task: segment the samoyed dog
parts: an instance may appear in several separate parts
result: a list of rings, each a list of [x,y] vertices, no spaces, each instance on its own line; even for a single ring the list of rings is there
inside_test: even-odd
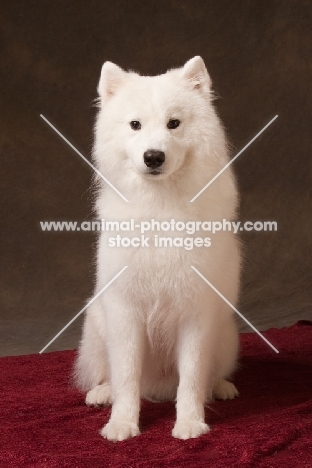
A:
[[[233,311],[203,278],[207,279],[232,305],[237,302],[240,271],[240,249],[234,234],[228,231],[211,235],[209,243],[198,241],[191,250],[180,246],[156,246],[151,231],[148,245],[122,247],[111,243],[112,232],[102,231],[98,243],[95,296],[126,266],[123,272],[87,309],[75,372],[77,384],[86,393],[86,404],[92,406],[113,404],[110,419],[101,431],[102,436],[114,442],[139,435],[140,397],[155,401],[176,400],[176,420],[172,432],[173,437],[184,439],[197,437],[208,432],[209,428],[205,421],[205,404],[214,398],[231,399],[238,395],[236,388],[228,379],[235,370],[238,352],[238,333]],[[194,202],[189,201],[230,161],[224,131],[214,109],[211,81],[202,58],[197,55],[181,67],[158,76],[144,76],[123,70],[111,62],[104,62],[98,87],[99,109],[95,131],[93,159],[97,168],[129,202],[101,180],[99,184],[96,208],[98,218],[122,222],[132,219],[138,224],[152,219],[161,221],[198,222],[236,219],[237,192],[233,172],[228,167]],[[188,238],[187,232],[157,232],[158,236]],[[133,231],[125,233],[130,238],[138,234]],[[203,276],[199,276],[192,266]]]

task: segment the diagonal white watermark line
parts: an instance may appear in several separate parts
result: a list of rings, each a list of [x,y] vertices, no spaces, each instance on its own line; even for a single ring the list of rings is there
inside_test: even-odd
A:
[[[215,180],[237,159],[261,134],[278,118],[278,115],[277,115],[267,123],[262,129],[262,130],[255,135],[244,148],[237,153],[236,156],[231,159],[215,176],[198,192],[196,196],[191,199],[190,202],[194,202]]]
[[[129,267],[125,266],[122,270],[120,270],[118,274],[111,280],[107,283],[105,287],[90,300],[87,305],[80,310],[78,314],[72,319],[68,323],[63,329],[59,331],[55,337],[38,353],[40,354],[44,352],[66,329],[86,310],[88,306],[94,302],[114,281]]]
[[[40,116],[57,134],[75,151],[92,169],[110,186],[124,201],[129,202],[129,201],[112,183],[89,161],[80,153],[68,139],[66,139],[62,133],[44,116],[41,113]]]
[[[263,339],[276,353],[280,353],[279,352],[273,345],[273,344],[268,341],[263,334],[260,333],[243,315],[225,298],[201,273],[193,266],[190,267],[210,286],[237,314],[261,337],[262,341]]]

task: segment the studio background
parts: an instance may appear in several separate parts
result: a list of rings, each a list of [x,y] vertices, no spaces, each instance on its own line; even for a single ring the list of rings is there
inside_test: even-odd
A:
[[[241,195],[240,220],[275,220],[278,224],[278,232],[245,233],[242,237],[245,255],[239,310],[259,329],[288,326],[300,319],[312,319],[311,224],[312,193],[311,136],[312,3],[308,1],[266,1],[200,0],[102,1],[98,0],[69,2],[43,0],[15,1],[2,1],[0,17],[1,38],[0,146],[1,156],[1,227],[0,236],[1,262],[0,355],[36,353],[81,309],[93,292],[95,236],[89,233],[49,233],[41,231],[39,222],[46,220],[91,220],[92,193],[90,189],[92,171],[82,159],[56,135],[39,116],[44,115],[89,159],[91,150],[96,109],[92,106],[102,63],[109,59],[125,69],[131,68],[144,74],[159,74],[172,67],[181,66],[194,55],[202,55],[220,99],[214,102],[231,141],[233,157],[277,113],[278,119],[233,163]],[[49,347],[47,351],[76,348],[79,340],[82,316]],[[242,330],[250,330],[242,323]]]

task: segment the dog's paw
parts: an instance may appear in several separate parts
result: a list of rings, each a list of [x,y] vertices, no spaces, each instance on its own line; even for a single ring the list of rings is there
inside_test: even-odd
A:
[[[125,420],[118,420],[116,421],[109,421],[103,428],[100,433],[105,438],[111,441],[121,441],[141,434],[138,427],[135,423]]]
[[[232,399],[239,396],[239,393],[234,384],[224,379],[221,379],[215,386],[213,389],[213,397],[217,399],[223,400]]]
[[[194,438],[198,437],[203,434],[206,434],[210,429],[208,425],[203,422],[195,420],[181,420],[176,422],[174,427],[172,431],[172,435],[173,437],[185,440],[190,438]]]
[[[105,383],[106,384],[98,385],[91,390],[87,393],[85,401],[88,406],[99,406],[111,404],[111,389],[109,384]]]

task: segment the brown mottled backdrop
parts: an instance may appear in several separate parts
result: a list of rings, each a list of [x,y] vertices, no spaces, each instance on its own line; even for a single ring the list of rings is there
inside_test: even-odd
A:
[[[244,235],[245,261],[240,309],[260,329],[288,325],[302,318],[312,318],[311,188],[312,184],[311,141],[312,2],[305,0],[213,0],[90,1],[32,0],[2,0],[0,11],[1,38],[0,137],[1,165],[1,309],[1,354],[19,354],[39,351],[81,308],[92,292],[93,274],[94,237],[87,233],[42,233],[39,226],[39,220],[69,219],[90,220],[92,195],[89,189],[92,170],[38,117],[41,112],[56,125],[84,155],[90,157],[95,109],[90,105],[96,96],[96,87],[102,63],[110,59],[126,69],[131,68],[146,74],[158,74],[173,66],[180,66],[195,54],[204,57],[220,99],[215,103],[227,129],[235,154],[277,113],[279,118],[234,164],[241,192],[241,220],[278,220],[278,233],[256,233]],[[77,347],[81,323],[79,318],[48,350]]]

